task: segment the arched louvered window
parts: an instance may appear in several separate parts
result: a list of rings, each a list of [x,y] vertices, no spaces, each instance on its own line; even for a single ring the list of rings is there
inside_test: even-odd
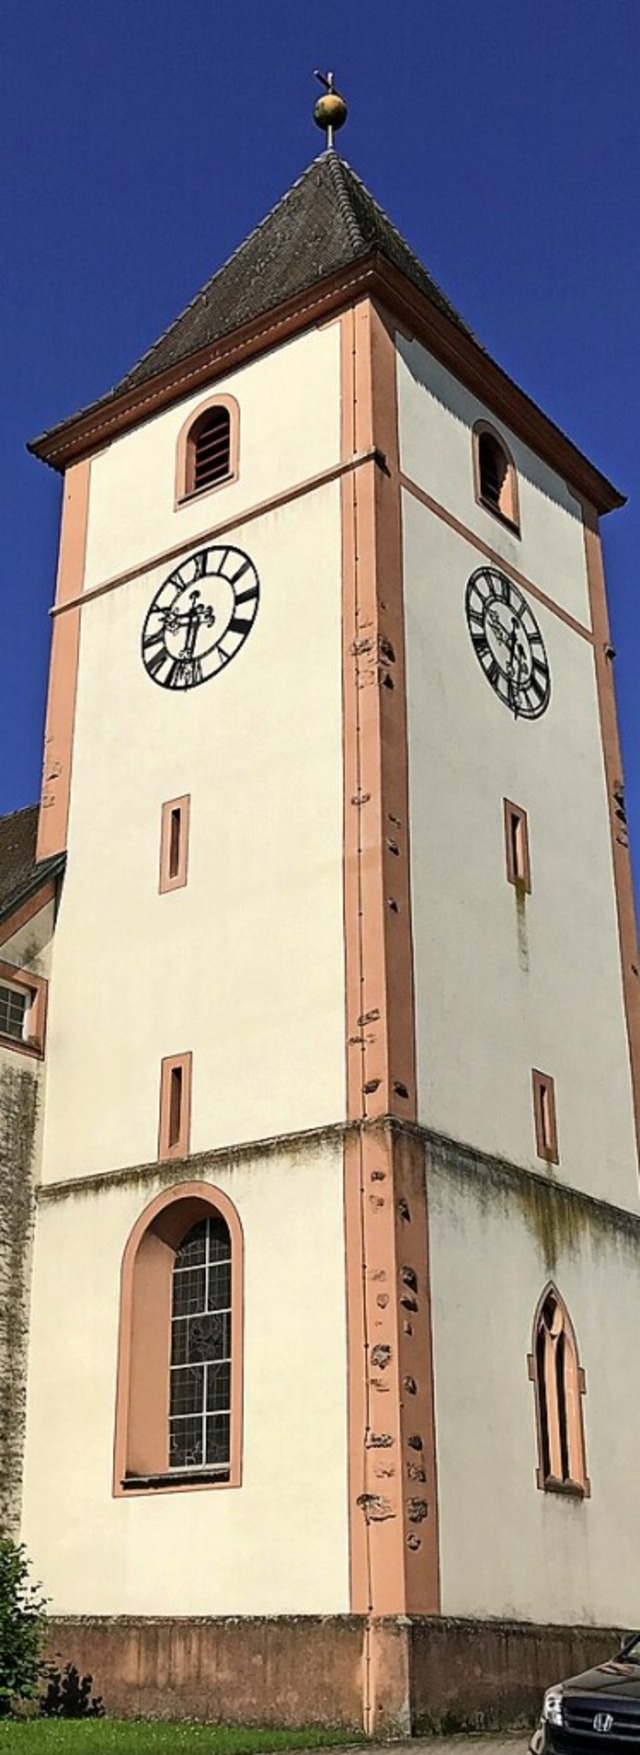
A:
[[[183,1183],[158,1195],[141,1215],[130,1236],[123,1257],[114,1480],[115,1495],[241,1484],[243,1335],[243,1233],[236,1209],[225,1193],[204,1183]]]
[[[537,1485],[547,1491],[567,1491],[586,1496],[590,1490],[587,1476],[581,1398],[586,1391],[585,1375],[579,1363],[575,1333],[566,1307],[555,1285],[549,1283],[539,1303],[534,1321],[533,1351],[529,1358],[529,1373],[535,1388],[538,1447]]]
[[[239,409],[234,397],[220,396],[209,401],[187,420],[179,434],[177,453],[176,504],[195,495],[228,484],[237,477],[239,445]]]
[[[478,422],[473,433],[473,455],[476,498],[482,506],[510,524],[515,530],[519,532],[519,520],[517,478],[513,461],[502,439],[485,422]]]

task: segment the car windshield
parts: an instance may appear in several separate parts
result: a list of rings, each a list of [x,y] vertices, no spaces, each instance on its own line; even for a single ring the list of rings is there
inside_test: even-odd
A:
[[[620,1654],[623,1660],[631,1663],[640,1667],[640,1635],[638,1635],[624,1648],[624,1652]]]

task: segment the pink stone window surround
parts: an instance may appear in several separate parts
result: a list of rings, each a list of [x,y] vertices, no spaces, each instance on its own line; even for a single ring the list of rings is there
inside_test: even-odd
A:
[[[209,398],[188,416],[177,438],[175,504],[176,509],[195,498],[220,490],[237,479],[239,471],[240,412],[236,397],[220,394]]]
[[[508,882],[525,893],[530,894],[532,890],[531,869],[527,813],[524,808],[505,798],[503,802],[506,862],[506,873]]]
[[[536,1484],[541,1491],[564,1492],[585,1498],[590,1496],[590,1484],[586,1470],[584,1428],[581,1399],[586,1392],[586,1377],[579,1361],[575,1332],[566,1306],[554,1284],[549,1282],[539,1302],[534,1320],[532,1351],[528,1358],[528,1374],[534,1386],[538,1453]]]
[[[475,499],[478,504],[508,526],[515,535],[520,535],[520,519],[517,475],[513,459],[502,436],[484,420],[475,423],[472,434],[472,452]]]
[[[535,1137],[537,1154],[543,1161],[557,1165],[560,1161],[558,1138],[555,1081],[551,1075],[536,1069],[532,1069],[532,1089]]]
[[[190,794],[182,796],[165,802],[162,806],[161,818],[159,890],[161,894],[186,886],[188,874],[188,862],[190,819]]]
[[[184,1182],[156,1195],[139,1217],[127,1242],[122,1263],[118,1377],[116,1404],[113,1493],[116,1498],[138,1494],[226,1490],[241,1486],[243,1430],[244,1241],[241,1220],[230,1198],[219,1189],[206,1183]],[[181,1418],[180,1394],[171,1384],[172,1364],[179,1368],[186,1347],[216,1355],[206,1368],[215,1381],[204,1385],[206,1445],[192,1456],[174,1428]],[[185,1254],[202,1231],[216,1233],[217,1249],[207,1239],[206,1250],[217,1285],[206,1292],[204,1313],[197,1297],[177,1297],[176,1284],[186,1263]],[[187,1343],[174,1332],[185,1314],[197,1327]],[[222,1324],[225,1333],[219,1335],[215,1324]]]
[[[185,1157],[189,1153],[190,1137],[192,1067],[192,1052],[164,1058],[161,1063],[160,1090],[160,1108],[158,1146],[158,1159]]]
[[[19,1053],[41,1058],[44,1054],[48,983],[44,978],[0,960],[0,985],[6,996],[3,1011],[6,1015],[7,1030],[0,1029],[0,1043]],[[16,1005],[11,1005],[11,994],[16,996]]]

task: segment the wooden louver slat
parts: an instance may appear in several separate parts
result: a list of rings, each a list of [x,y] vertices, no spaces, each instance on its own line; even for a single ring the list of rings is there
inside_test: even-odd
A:
[[[193,489],[205,487],[223,479],[230,473],[230,417],[227,408],[217,407],[205,414],[194,430],[192,440]]]

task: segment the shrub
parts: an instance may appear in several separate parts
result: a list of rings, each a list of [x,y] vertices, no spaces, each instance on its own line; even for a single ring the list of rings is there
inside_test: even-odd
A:
[[[62,1672],[52,1665],[48,1669],[48,1685],[46,1695],[41,1698],[40,1707],[43,1715],[51,1717],[70,1719],[93,1717],[103,1717],[105,1712],[102,1697],[91,1697],[92,1675],[81,1676],[76,1666],[68,1663]]]
[[[15,1544],[8,1536],[0,1536],[0,1716],[5,1716],[11,1712],[14,1701],[33,1699],[37,1692],[45,1635],[45,1603],[40,1594],[41,1587],[29,1581],[29,1564],[24,1546]]]

